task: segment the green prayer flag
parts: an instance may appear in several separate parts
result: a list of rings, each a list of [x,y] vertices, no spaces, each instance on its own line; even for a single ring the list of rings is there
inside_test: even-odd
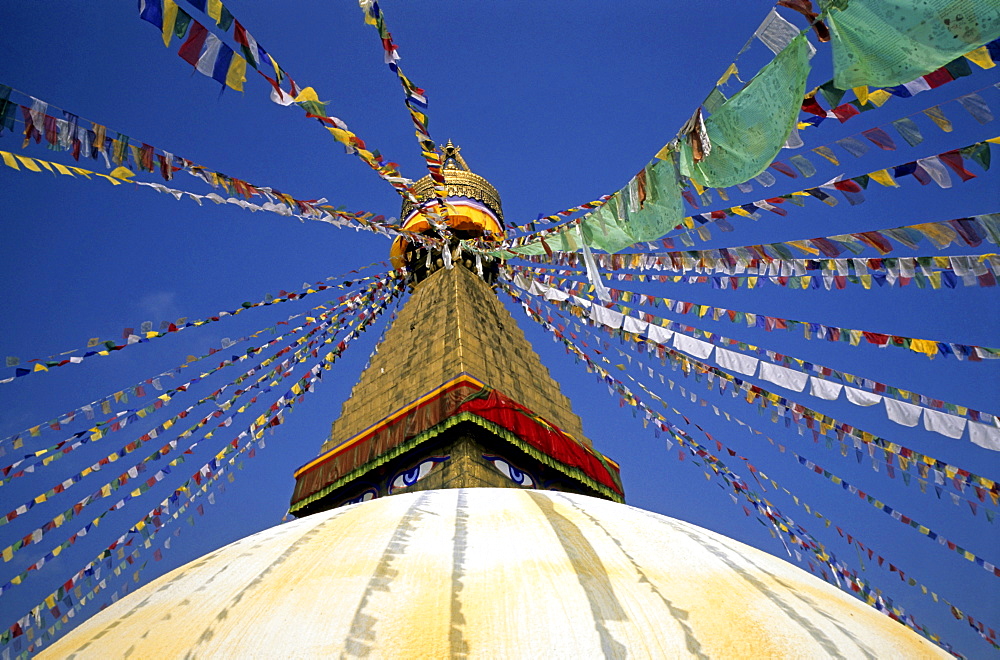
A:
[[[174,33],[177,38],[182,39],[186,35],[189,26],[192,19],[190,15],[181,8],[178,8],[177,14],[174,25]]]
[[[705,187],[726,187],[745,182],[762,172],[774,159],[787,140],[797,120],[809,69],[809,43],[804,35],[799,35],[751,80],[744,89],[733,96],[704,122],[711,146],[702,161],[694,163],[690,145],[686,141],[682,141],[680,172],[692,178]]]
[[[861,86],[889,87],[906,83],[936,70],[977,47],[1000,37],[1000,6],[993,0],[921,0],[880,0],[876,2],[851,1],[835,9],[831,0],[821,0],[821,7],[829,10],[827,21],[831,34],[836,87],[849,89]]]

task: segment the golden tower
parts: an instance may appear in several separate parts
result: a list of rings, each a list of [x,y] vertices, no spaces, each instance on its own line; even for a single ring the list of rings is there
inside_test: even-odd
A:
[[[363,500],[417,490],[476,487],[510,487],[568,491],[623,501],[617,464],[593,449],[569,403],[491,287],[498,265],[459,250],[459,239],[503,236],[501,197],[488,181],[470,170],[458,148],[450,142],[442,148],[446,193],[450,255],[397,238],[391,251],[395,264],[406,267],[414,282],[413,293],[353,390],[318,457],[297,470],[291,512],[299,516]],[[436,237],[441,235],[421,210],[423,204],[436,199],[432,180],[428,175],[414,185],[417,203],[403,203],[402,228]]]

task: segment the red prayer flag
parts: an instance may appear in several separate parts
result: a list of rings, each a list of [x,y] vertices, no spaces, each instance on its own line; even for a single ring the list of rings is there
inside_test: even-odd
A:
[[[862,132],[862,135],[881,149],[886,150],[895,150],[896,148],[895,144],[890,135],[880,128],[876,127]]]
[[[860,114],[860,111],[849,102],[833,108],[832,112],[842,124],[852,117]]]
[[[959,150],[953,150],[938,155],[940,160],[962,178],[963,182],[976,177],[976,176],[965,168],[963,159]]]
[[[941,68],[922,77],[932,89],[940,86],[955,79],[945,67],[941,67]]]
[[[202,25],[196,21],[193,20],[187,40],[183,43],[178,52],[178,55],[192,66],[197,66],[201,51],[208,34],[208,30]]]

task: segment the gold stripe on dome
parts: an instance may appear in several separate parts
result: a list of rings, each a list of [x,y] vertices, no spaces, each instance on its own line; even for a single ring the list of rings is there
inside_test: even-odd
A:
[[[499,193],[487,180],[475,173],[446,167],[443,171],[445,179],[446,194],[450,197],[466,197],[480,202],[487,206],[502,223],[503,219],[502,208]],[[416,181],[413,187],[413,193],[419,203],[435,197],[433,178],[428,175]],[[404,200],[401,212],[401,218],[405,218],[414,210],[415,205],[408,200]]]

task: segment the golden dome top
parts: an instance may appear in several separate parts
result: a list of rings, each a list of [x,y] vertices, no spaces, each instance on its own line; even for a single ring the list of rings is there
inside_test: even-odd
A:
[[[580,495],[539,490],[475,488],[425,491],[382,498],[309,516],[253,535],[166,574],[89,619],[38,656],[43,658],[174,657],[511,657],[825,657],[924,658],[949,656],[928,641],[854,598],[785,561],[695,525],[609,501]]]
[[[456,146],[449,140],[447,144],[441,147],[442,157],[442,170],[448,197],[466,197],[480,202],[490,209],[502,223],[503,217],[501,201],[498,191],[483,177],[471,171],[460,152],[461,147]],[[429,174],[417,181],[412,188],[418,203],[435,197],[434,182]],[[416,207],[411,201],[405,200],[402,205],[401,220],[405,221]]]

